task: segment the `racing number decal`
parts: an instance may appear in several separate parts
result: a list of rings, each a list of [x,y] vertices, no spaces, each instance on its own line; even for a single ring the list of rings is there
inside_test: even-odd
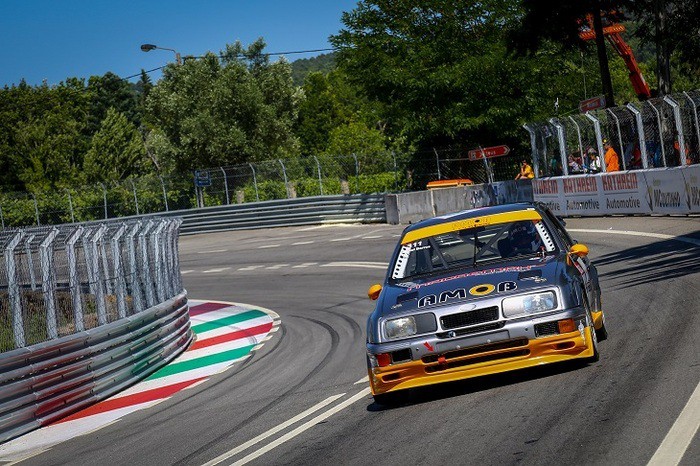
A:
[[[477,285],[473,287],[469,290],[469,293],[474,296],[483,296],[487,295],[491,293],[495,290],[495,286],[491,284],[480,284],[482,285]]]

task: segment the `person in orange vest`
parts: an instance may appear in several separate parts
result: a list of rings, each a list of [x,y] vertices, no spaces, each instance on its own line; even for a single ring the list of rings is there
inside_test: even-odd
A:
[[[530,179],[534,178],[534,173],[531,167],[524,158],[521,162],[521,166],[520,173],[516,176],[515,180],[522,179]]]
[[[620,170],[618,155],[616,151],[613,148],[609,140],[605,139],[604,144],[605,152],[604,159],[606,167],[606,172],[612,172]]]

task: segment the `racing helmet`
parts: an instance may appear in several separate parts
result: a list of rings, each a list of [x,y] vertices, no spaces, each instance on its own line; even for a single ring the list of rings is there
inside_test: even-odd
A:
[[[539,244],[539,236],[532,221],[519,221],[510,226],[509,231],[509,237],[512,248],[517,251],[536,251]]]

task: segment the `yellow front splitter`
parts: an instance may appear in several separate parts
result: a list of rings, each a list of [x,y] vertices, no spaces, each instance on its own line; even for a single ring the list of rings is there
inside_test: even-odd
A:
[[[530,340],[525,345],[475,354],[427,363],[420,360],[396,364],[385,367],[375,367],[368,370],[371,389],[374,395],[411,388],[499,373],[580,358],[589,358],[594,355],[590,327],[585,327],[583,335],[578,331]]]

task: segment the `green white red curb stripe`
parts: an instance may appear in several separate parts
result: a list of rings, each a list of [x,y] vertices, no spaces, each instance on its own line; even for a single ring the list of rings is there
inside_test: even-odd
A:
[[[15,439],[0,446],[0,461],[17,461],[34,455],[60,442],[98,429],[114,422],[129,413],[150,407],[167,399],[180,391],[194,386],[248,358],[267,341],[278,328],[280,321],[278,314],[270,310],[245,304],[211,301],[189,300],[191,325],[195,338],[193,344],[182,354],[169,364],[137,384],[105,400],[54,423]]]

